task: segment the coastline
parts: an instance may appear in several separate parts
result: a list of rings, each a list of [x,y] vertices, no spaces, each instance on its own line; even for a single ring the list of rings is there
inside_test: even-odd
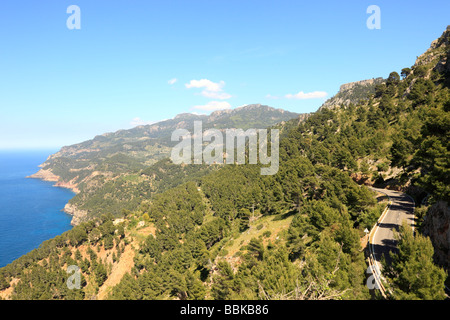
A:
[[[34,174],[30,175],[25,178],[39,179],[44,181],[55,182],[54,186],[57,187],[61,187],[71,189],[74,193],[78,194],[80,191],[77,184],[76,184],[72,181],[66,182],[60,181],[61,177],[56,175],[49,170],[41,169],[39,171]]]
[[[14,150],[1,153],[2,168],[0,172],[0,186],[2,197],[0,202],[2,206],[0,217],[1,218],[0,231],[2,238],[0,242],[0,267],[6,266],[40,246],[44,242],[74,228],[73,217],[63,210],[64,206],[75,196],[75,190],[66,188],[62,189],[54,188],[56,177],[45,171],[34,176],[42,166],[37,167],[48,155],[49,150]],[[41,181],[47,180],[48,182],[27,181],[31,176],[43,179]]]
[[[80,191],[77,184],[73,183],[73,181],[67,182],[60,181],[61,177],[57,176],[49,170],[41,169],[39,171],[29,176],[26,176],[26,178],[34,179],[38,179],[43,181],[54,182],[53,186],[56,187],[66,188],[71,190],[77,195]],[[71,225],[75,226],[82,222],[87,215],[87,211],[78,209],[77,207],[69,203],[67,203],[62,211],[72,216]]]

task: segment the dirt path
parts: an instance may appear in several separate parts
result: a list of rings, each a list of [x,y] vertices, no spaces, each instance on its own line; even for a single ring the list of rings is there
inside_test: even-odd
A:
[[[16,285],[19,281],[19,279],[15,278],[10,282],[10,287],[2,291],[0,291],[0,298],[4,299],[5,300],[10,300],[11,298],[11,294],[13,293],[14,285]]]
[[[113,266],[111,273],[107,279],[102,286],[101,286],[97,295],[97,299],[102,300],[106,299],[108,295],[111,291],[114,286],[118,284],[126,273],[130,272],[134,265],[134,260],[135,252],[132,245],[127,245],[125,249],[120,258],[119,262]]]

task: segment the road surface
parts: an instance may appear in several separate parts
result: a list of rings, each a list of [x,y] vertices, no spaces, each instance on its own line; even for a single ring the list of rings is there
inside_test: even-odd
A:
[[[414,201],[411,197],[401,192],[383,189],[371,188],[374,190],[387,195],[389,198],[389,205],[380,218],[370,233],[369,240],[369,253],[370,251],[369,262],[370,268],[375,280],[376,288],[380,289],[383,297],[387,299],[386,290],[382,283],[381,262],[383,256],[388,264],[392,261],[388,252],[397,252],[397,240],[394,233],[399,231],[400,227],[405,221],[414,229],[414,210],[415,206]]]
[[[389,196],[391,204],[387,212],[377,226],[373,236],[371,245],[372,245],[374,261],[380,262],[383,255],[385,256],[387,263],[390,263],[389,251],[397,252],[397,241],[394,235],[394,230],[398,232],[400,227],[405,220],[414,229],[414,211],[415,205],[413,199],[409,196],[401,192],[383,189],[371,188],[374,190]]]

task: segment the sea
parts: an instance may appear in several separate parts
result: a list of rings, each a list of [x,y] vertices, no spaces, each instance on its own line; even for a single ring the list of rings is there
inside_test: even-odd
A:
[[[62,211],[65,205],[75,194],[70,189],[54,187],[52,182],[47,182],[35,179],[25,178],[39,170],[38,166],[46,160],[48,156],[58,150],[34,150],[32,151],[0,151],[0,267],[4,266],[23,255],[38,247],[44,241],[59,235],[72,228],[70,224],[71,216]]]

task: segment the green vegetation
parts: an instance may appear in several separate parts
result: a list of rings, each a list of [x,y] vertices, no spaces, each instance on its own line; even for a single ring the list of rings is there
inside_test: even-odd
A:
[[[254,128],[266,128],[281,122],[296,118],[298,114],[261,105],[249,105],[234,110],[213,112],[210,116],[203,115],[185,114],[179,115],[173,119],[163,121],[152,125],[141,126],[128,130],[123,130],[98,136],[91,140],[78,144],[63,148],[57,153],[53,155],[42,165],[42,169],[50,172],[59,177],[59,182],[70,183],[81,192],[68,202],[73,206],[88,213],[87,219],[100,216],[106,213],[111,213],[116,216],[120,216],[123,209],[130,210],[139,204],[137,197],[148,196],[152,193],[161,191],[199,177],[213,168],[206,167],[190,166],[183,168],[172,164],[166,159],[170,156],[171,148],[177,143],[171,141],[171,134],[175,129],[184,128],[192,131],[194,121],[202,121],[203,129]],[[122,195],[131,195],[130,203],[126,203]],[[135,177],[140,175],[142,179]]]
[[[204,115],[182,114],[173,119],[167,120],[151,125],[141,126],[128,130],[123,130],[98,136],[91,140],[67,147],[62,148],[59,152],[51,156],[43,165],[43,169],[48,170],[60,177],[60,181],[67,182],[71,181],[79,185],[79,189],[89,191],[97,185],[90,180],[100,174],[110,179],[124,173],[136,172],[170,156],[171,147],[177,142],[171,142],[171,134],[175,129],[184,128],[192,131],[194,121],[202,121],[204,129],[214,128],[218,129],[237,128],[247,129],[252,128],[265,128],[297,117],[298,114],[265,106],[255,105],[249,105],[235,110],[215,112],[209,116]]]
[[[282,244],[265,246],[260,240],[251,239],[248,245],[241,246],[240,263],[237,273],[231,277],[238,280],[230,282],[229,266],[221,260],[219,250],[229,241],[232,234],[239,233],[242,219],[241,210],[249,207],[264,215],[271,215],[279,210],[286,211],[298,202],[298,193],[291,190],[292,186],[283,186],[281,182],[269,177],[259,176],[259,167],[241,166],[228,166],[203,178],[200,185],[215,213],[213,219],[204,224],[202,219],[206,209],[200,193],[195,184],[190,183],[169,190],[155,197],[151,204],[142,205],[137,212],[146,212],[157,228],[156,234],[148,237],[141,248],[131,277],[125,277],[118,286],[114,287],[111,298],[131,299],[135,297],[158,299],[170,297],[193,299],[189,291],[187,279],[203,285],[209,281],[213,282],[210,293],[212,298],[230,299],[237,298],[258,298],[260,294],[260,284],[269,295],[294,290],[295,279],[302,283],[307,278],[328,274],[334,277],[330,288],[345,292],[344,298],[368,298],[368,291],[364,284],[365,265],[363,253],[359,249],[359,232],[355,229],[357,213],[354,209],[361,205],[373,205],[373,197],[369,192],[365,192],[345,174],[335,169],[325,168],[315,171],[306,158],[299,158],[312,172],[305,176],[298,176],[300,182],[307,181],[312,176],[318,176],[317,184],[321,189],[316,193],[311,192],[307,186],[300,196],[302,200],[301,210],[295,216],[287,230],[286,245]],[[262,191],[259,186],[270,183],[273,189],[281,190],[279,195]],[[299,269],[296,263],[306,259],[314,268]],[[344,196],[349,187],[355,194],[351,201]],[[262,222],[257,222],[254,227],[263,234]],[[328,181],[331,175],[338,175],[342,180]],[[337,262],[340,270],[333,275],[333,268]],[[279,269],[279,258],[287,269]],[[328,251],[330,246],[336,250],[333,256]],[[222,175],[235,178],[231,180],[221,179]],[[322,198],[323,194],[331,195],[329,199]],[[298,239],[306,239],[303,244],[299,244]],[[272,274],[272,278],[267,278],[263,274]],[[151,286],[152,290],[146,293],[147,286]],[[219,274],[215,270],[216,262]],[[282,194],[288,195],[279,199]],[[238,237],[236,241],[244,240]],[[222,255],[228,255],[226,250]]]
[[[434,250],[431,241],[427,238],[419,234],[414,236],[412,230],[408,226],[404,225],[400,231],[401,236],[398,244],[399,252],[393,255],[393,262],[388,270],[388,274],[393,284],[394,292],[393,296],[395,299],[408,300],[443,300],[446,296],[444,290],[444,282],[446,278],[446,274],[444,270],[438,267],[433,264],[433,256]]]
[[[95,217],[99,217],[104,214],[109,213],[116,217],[121,217],[124,210],[133,210],[138,207],[142,199],[149,198],[155,194],[160,193],[168,189],[189,181],[196,181],[208,173],[218,169],[218,166],[194,165],[187,165],[183,167],[171,163],[169,159],[164,159],[136,173],[126,174],[121,175],[112,180],[108,180],[98,177],[98,187],[80,193],[70,200],[71,204],[82,210],[86,210],[89,214],[88,219]]]
[[[346,107],[352,104],[354,105],[366,100],[377,91],[377,88],[379,88],[384,84],[386,80],[380,77],[380,78],[356,82],[348,84],[342,86],[337,94],[331,98],[327,100],[319,110],[330,108],[332,109],[342,107]]]
[[[123,277],[109,292],[109,299],[367,299],[371,297],[366,284],[366,263],[360,240],[381,214],[384,205],[376,203],[375,195],[364,183],[403,188],[407,184],[418,203],[429,193],[429,203],[449,199],[449,110],[450,102],[449,73],[434,68],[443,56],[450,54],[449,46],[442,46],[433,50],[433,61],[403,69],[401,73],[392,72],[385,81],[377,81],[364,99],[357,90],[358,100],[334,109],[324,108],[300,121],[296,119],[276,125],[283,130],[280,145],[280,168],[275,176],[261,176],[259,165],[194,166],[176,166],[164,157],[163,139],[169,131],[159,130],[158,143],[149,143],[148,139],[135,139],[143,127],[99,137],[75,147],[78,152],[65,150],[47,162],[47,167],[67,178],[79,179],[95,169],[87,169],[86,163],[102,171],[79,184],[82,191],[70,202],[89,212],[88,220],[60,236],[45,242],[40,247],[0,270],[0,290],[16,283],[10,296],[15,299],[77,299],[90,298],[98,294],[114,266],[121,260],[125,246],[134,252],[134,260]],[[396,299],[441,299],[445,273],[432,263],[433,251],[431,241],[404,228],[399,243],[399,253],[392,258],[393,262],[388,274]],[[226,112],[228,122],[211,121],[210,125],[247,124],[256,125],[270,110],[251,107],[244,116]],[[83,273],[83,288],[77,292],[65,289],[65,268],[72,264],[79,265]],[[147,149],[162,151],[149,161]],[[123,225],[114,226],[113,217],[124,217]],[[196,120],[196,115],[182,115]],[[70,157],[62,155],[72,152]]]
[[[11,299],[20,300],[32,300],[65,299],[72,300],[83,299],[96,292],[107,278],[109,266],[101,260],[92,248],[96,246],[100,247],[103,239],[105,244],[110,243],[109,250],[119,248],[123,237],[115,235],[115,228],[112,223],[111,216],[105,216],[100,219],[96,219],[79,225],[57,237],[44,242],[36,249],[14,261],[0,270],[2,280],[0,290],[8,288],[12,279],[21,279],[14,287]],[[81,269],[81,290],[69,290],[66,283],[69,276],[66,271],[69,265],[78,265]],[[87,253],[84,258],[79,250],[83,245],[88,247]],[[98,237],[93,240],[87,240],[97,233]]]

